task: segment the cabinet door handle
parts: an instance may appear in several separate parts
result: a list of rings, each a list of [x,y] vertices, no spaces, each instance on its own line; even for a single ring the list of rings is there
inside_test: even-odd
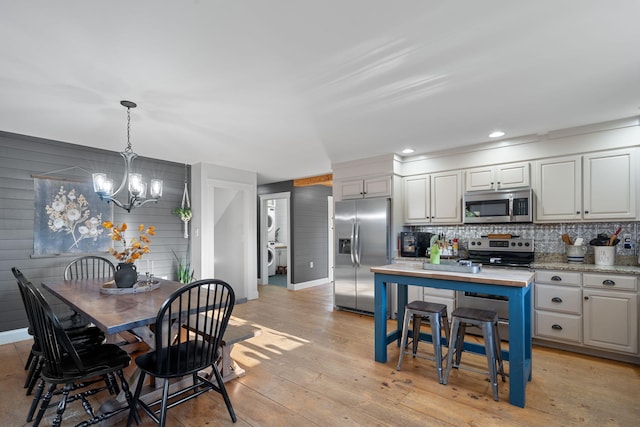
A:
[[[615,286],[615,281],[608,279],[607,279],[603,281],[602,284],[608,286]]]
[[[580,214],[580,211],[576,211],[576,214]]]
[[[590,212],[585,210],[584,213],[586,214],[590,214],[588,213]]]
[[[561,303],[563,302],[561,298],[559,297],[553,297],[551,300],[552,302],[557,303]]]
[[[590,299],[589,298],[588,296],[584,296],[584,300],[586,301]]]
[[[563,329],[561,325],[555,324],[550,327],[555,330],[561,330]]]
[[[555,275],[551,277],[551,280],[554,281],[562,281],[562,278],[559,276]]]

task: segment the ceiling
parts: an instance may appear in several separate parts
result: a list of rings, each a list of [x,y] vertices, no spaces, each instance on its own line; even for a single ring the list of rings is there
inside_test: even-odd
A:
[[[257,172],[259,184],[331,173],[331,164],[392,153],[410,145],[418,154],[485,142],[495,128],[508,132],[502,139],[640,115],[640,2],[636,0],[533,1],[351,0],[123,1],[3,0],[0,9],[0,130],[117,151],[126,147],[126,110],[118,103],[125,98],[139,104],[132,112],[131,141],[138,155],[184,163],[206,162]]]

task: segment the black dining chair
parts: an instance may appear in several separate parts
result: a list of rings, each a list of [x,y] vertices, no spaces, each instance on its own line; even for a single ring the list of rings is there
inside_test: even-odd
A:
[[[25,367],[28,371],[24,386],[27,390],[26,394],[30,396],[36,383],[40,377],[40,373],[43,362],[41,355],[41,350],[38,338],[34,333],[34,320],[33,307],[27,297],[26,290],[26,286],[33,286],[19,269],[12,267],[12,273],[16,279],[27,317],[29,325],[28,332],[35,338]],[[70,337],[76,349],[83,350],[89,350],[93,347],[102,343],[105,339],[104,333],[99,329],[86,323],[80,323],[76,317],[72,316],[59,318],[61,324]],[[34,410],[39,397],[38,392],[37,394],[28,415],[27,421],[31,421]]]
[[[60,426],[63,415],[69,403],[80,400],[84,411],[90,416],[81,425],[93,425],[129,409],[132,401],[132,396],[122,370],[129,365],[131,359],[128,354],[117,346],[112,344],[103,344],[95,346],[89,351],[78,351],[56,315],[42,294],[35,286],[28,282],[24,286],[26,302],[32,309],[34,337],[37,337],[43,362],[41,374],[41,385],[48,384],[47,392],[41,399],[40,408],[32,426],[37,427],[44,416],[47,409],[53,406],[58,407],[52,425],[56,427]],[[115,376],[120,379],[121,388],[128,404],[109,411],[96,413],[91,404],[89,397],[106,390],[113,394],[117,392]],[[52,396],[60,396],[60,400],[51,405]],[[56,389],[61,384],[63,389]],[[103,379],[105,384],[101,384]]]
[[[108,259],[98,256],[83,256],[73,260],[65,267],[64,274],[64,280],[98,278],[113,278],[115,274],[115,267]]]
[[[221,341],[228,324],[235,302],[235,294],[230,285],[223,281],[215,279],[205,279],[185,285],[174,292],[162,305],[155,320],[155,350],[137,357],[135,361],[142,372],[134,394],[134,400],[127,424],[131,425],[138,406],[162,427],[167,424],[167,410],[209,391],[213,390],[221,394],[233,422],[237,420],[221,375],[216,363],[221,355]],[[162,397],[152,402],[145,402],[140,398],[145,376],[164,380]],[[192,376],[193,382],[169,393],[169,379]],[[213,379],[200,372],[212,368]],[[185,378],[185,382],[192,382]]]

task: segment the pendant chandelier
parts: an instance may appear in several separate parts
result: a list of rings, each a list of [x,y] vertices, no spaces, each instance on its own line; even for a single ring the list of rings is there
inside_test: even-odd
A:
[[[142,175],[132,171],[132,166],[133,160],[139,156],[133,151],[130,139],[130,126],[131,120],[130,113],[130,109],[138,106],[133,102],[124,100],[119,103],[127,109],[127,147],[119,154],[124,158],[125,168],[123,179],[119,187],[113,192],[114,187],[113,180],[108,178],[107,174],[101,172],[93,173],[93,180],[94,190],[101,200],[112,202],[117,206],[129,212],[135,208],[150,202],[157,202],[162,197],[163,185],[163,181],[159,179],[152,179],[149,186],[150,198],[146,199],[147,187],[147,182],[143,181]],[[125,188],[127,192],[126,201],[117,200],[116,197]]]

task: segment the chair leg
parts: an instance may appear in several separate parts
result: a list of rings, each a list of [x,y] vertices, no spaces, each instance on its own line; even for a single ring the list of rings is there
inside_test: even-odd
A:
[[[446,385],[448,382],[449,376],[453,363],[453,357],[457,350],[458,341],[457,337],[459,328],[459,320],[456,318],[452,318],[452,324],[450,334],[449,343],[449,347],[447,355],[447,360],[443,382]]]
[[[115,372],[120,380],[122,388],[122,392],[123,391],[130,410],[130,414],[133,413],[135,418],[136,424],[140,424],[141,421],[138,413],[134,411],[131,411],[131,409],[133,406],[133,395],[132,395],[128,384],[125,378],[122,369]]]
[[[40,377],[41,372],[44,364],[44,357],[39,357],[34,361],[36,361],[33,372],[30,372],[30,377],[28,378],[29,382],[27,386],[27,390],[26,395],[30,395],[32,392],[35,385]]]
[[[497,381],[495,345],[494,332],[494,325],[486,322],[482,324],[482,329],[488,366],[491,385],[493,393],[493,397],[495,401],[499,401],[498,392],[498,386]]]
[[[26,421],[30,423],[33,419],[33,416],[37,407],[38,404],[42,396],[42,394],[44,390],[45,381],[41,379],[35,391],[31,406],[28,413]]]
[[[432,335],[432,342],[434,350],[434,355],[438,377],[439,383],[443,384],[442,354],[441,335],[441,331],[440,316],[437,312],[430,315],[430,323]]]
[[[41,403],[40,409],[32,426],[33,427],[38,427],[39,424],[43,417],[45,412],[49,405],[53,395],[56,388],[56,384],[50,384],[50,385]]]
[[[234,423],[238,420],[234,411],[223,381],[222,377],[216,365],[212,365],[214,375],[215,375],[220,393],[223,397],[231,418]]]
[[[66,409],[67,400],[69,395],[70,390],[74,387],[71,385],[65,385],[64,389],[63,387],[62,397],[58,404],[55,417],[52,423],[52,427],[60,427],[62,419],[62,416]],[[83,395],[82,399],[83,401],[83,406],[87,412],[86,401]],[[91,412],[89,415],[93,415]]]
[[[408,311],[409,310],[405,309],[404,319],[402,331],[402,335],[400,347],[399,358],[397,368],[398,371],[400,371],[406,347],[408,343],[408,330],[409,318]]]
[[[166,423],[167,408],[168,404],[169,388],[169,380],[165,379],[163,383],[163,392],[160,410],[159,417],[159,427],[165,427]]]
[[[32,349],[32,351],[30,351],[28,358],[25,365],[25,370],[29,369],[33,360],[35,356]],[[26,389],[26,386],[25,387]]]
[[[457,340],[456,345],[456,359],[455,363],[453,367],[458,367],[461,362],[462,353],[464,350],[464,340],[466,333],[466,324],[463,322],[459,322],[459,325],[456,337],[453,338]]]
[[[496,360],[498,364],[498,371],[501,376],[502,382],[506,382],[503,363],[501,348],[501,338],[499,332],[498,324],[496,321],[495,328],[494,339],[496,351]]]
[[[412,355],[414,359],[417,353],[419,341],[420,341],[420,334],[421,328],[422,316],[416,315],[415,312],[412,316],[412,333],[413,337],[412,342]]]
[[[127,420],[126,427],[130,427],[132,422],[135,416],[137,425],[140,423],[140,418],[137,412],[137,407],[138,403],[144,383],[145,376],[145,372],[140,372],[140,374],[136,388],[133,396],[129,404],[130,408],[129,415]],[[125,395],[126,398],[126,392]]]

